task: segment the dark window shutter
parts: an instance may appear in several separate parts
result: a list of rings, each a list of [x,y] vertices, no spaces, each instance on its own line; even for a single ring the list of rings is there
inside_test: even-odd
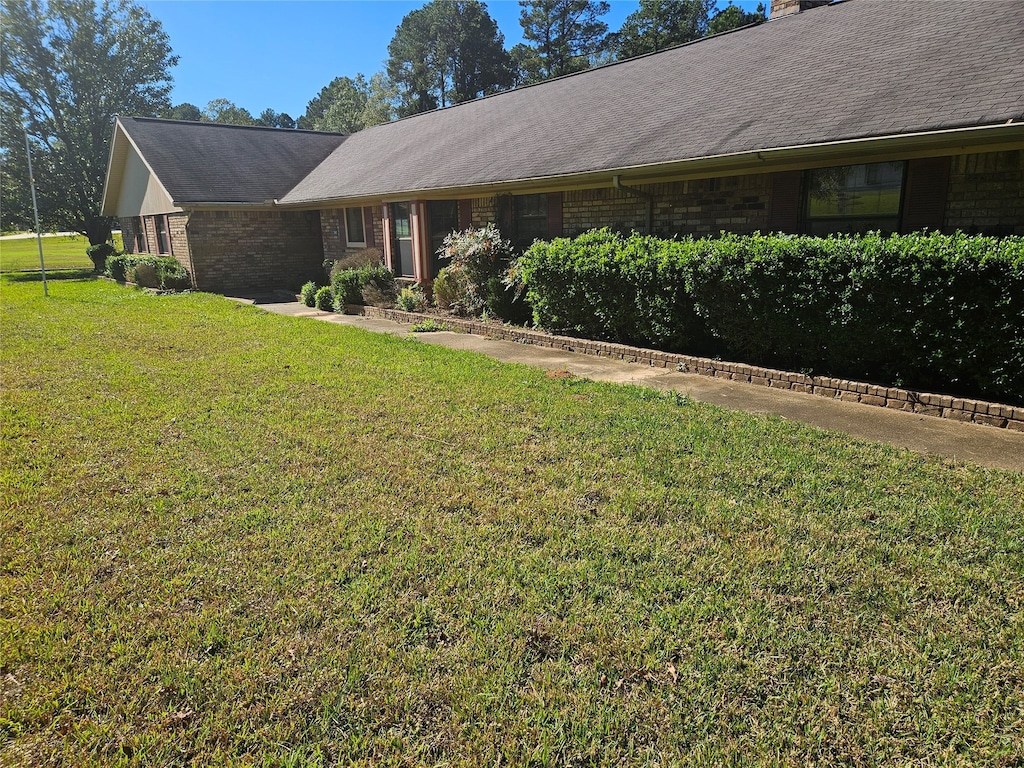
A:
[[[373,222],[372,207],[365,207],[362,209],[364,221],[364,236],[366,247],[371,248],[375,246],[375,240]]]
[[[338,209],[337,214],[339,241],[339,246],[341,250],[347,249],[347,233],[345,209]]]
[[[497,224],[503,238],[510,239],[515,239],[513,223],[513,200],[511,195],[501,195],[496,198],[496,206]]]
[[[458,201],[458,225],[460,230],[467,230],[473,226],[472,217],[472,199],[463,199]]]
[[[801,191],[803,174],[800,170],[772,173],[772,185],[768,221],[769,231],[794,234],[799,233],[802,208],[802,196]]]
[[[549,238],[554,238],[561,237],[563,233],[563,217],[562,210],[563,194],[560,192],[547,193],[546,201],[547,209],[547,234]]]
[[[950,168],[950,157],[945,157],[915,159],[908,161],[901,227],[900,231],[905,234],[923,229],[942,230],[944,223]]]

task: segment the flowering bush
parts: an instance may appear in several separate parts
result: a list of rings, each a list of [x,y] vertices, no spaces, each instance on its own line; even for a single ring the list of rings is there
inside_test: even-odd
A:
[[[450,264],[446,269],[452,272],[461,272],[465,279],[465,311],[472,314],[480,314],[485,311],[509,319],[511,299],[502,281],[515,253],[510,241],[502,237],[500,231],[493,223],[482,228],[450,233],[445,239],[438,255],[450,259]]]

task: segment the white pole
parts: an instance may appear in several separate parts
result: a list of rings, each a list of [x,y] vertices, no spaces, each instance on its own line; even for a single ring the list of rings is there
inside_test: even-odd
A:
[[[48,287],[46,277],[42,243],[34,177],[32,167],[30,146],[28,134],[26,130],[25,135],[26,151],[28,159],[28,168],[35,221],[41,271],[44,290],[44,296],[48,296]]]

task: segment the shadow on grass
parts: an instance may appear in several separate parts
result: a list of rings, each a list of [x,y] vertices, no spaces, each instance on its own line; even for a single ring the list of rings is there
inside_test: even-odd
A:
[[[70,268],[66,269],[48,270],[46,274],[47,281],[93,279],[97,277],[93,270],[86,268]],[[10,272],[2,273],[3,279],[12,282],[42,282],[42,273],[38,271]]]

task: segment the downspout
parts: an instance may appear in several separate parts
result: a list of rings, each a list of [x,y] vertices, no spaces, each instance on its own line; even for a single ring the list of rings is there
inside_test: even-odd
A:
[[[619,175],[615,175],[612,179],[613,187],[617,190],[645,199],[647,202],[647,210],[646,233],[649,235],[653,233],[653,212],[654,194],[641,191],[635,188],[623,185]]]
[[[190,230],[191,221],[195,211],[195,208],[186,210],[187,217],[184,226],[186,234],[186,242],[188,249],[189,269],[193,286],[198,289],[197,278],[195,268],[194,245]]]

